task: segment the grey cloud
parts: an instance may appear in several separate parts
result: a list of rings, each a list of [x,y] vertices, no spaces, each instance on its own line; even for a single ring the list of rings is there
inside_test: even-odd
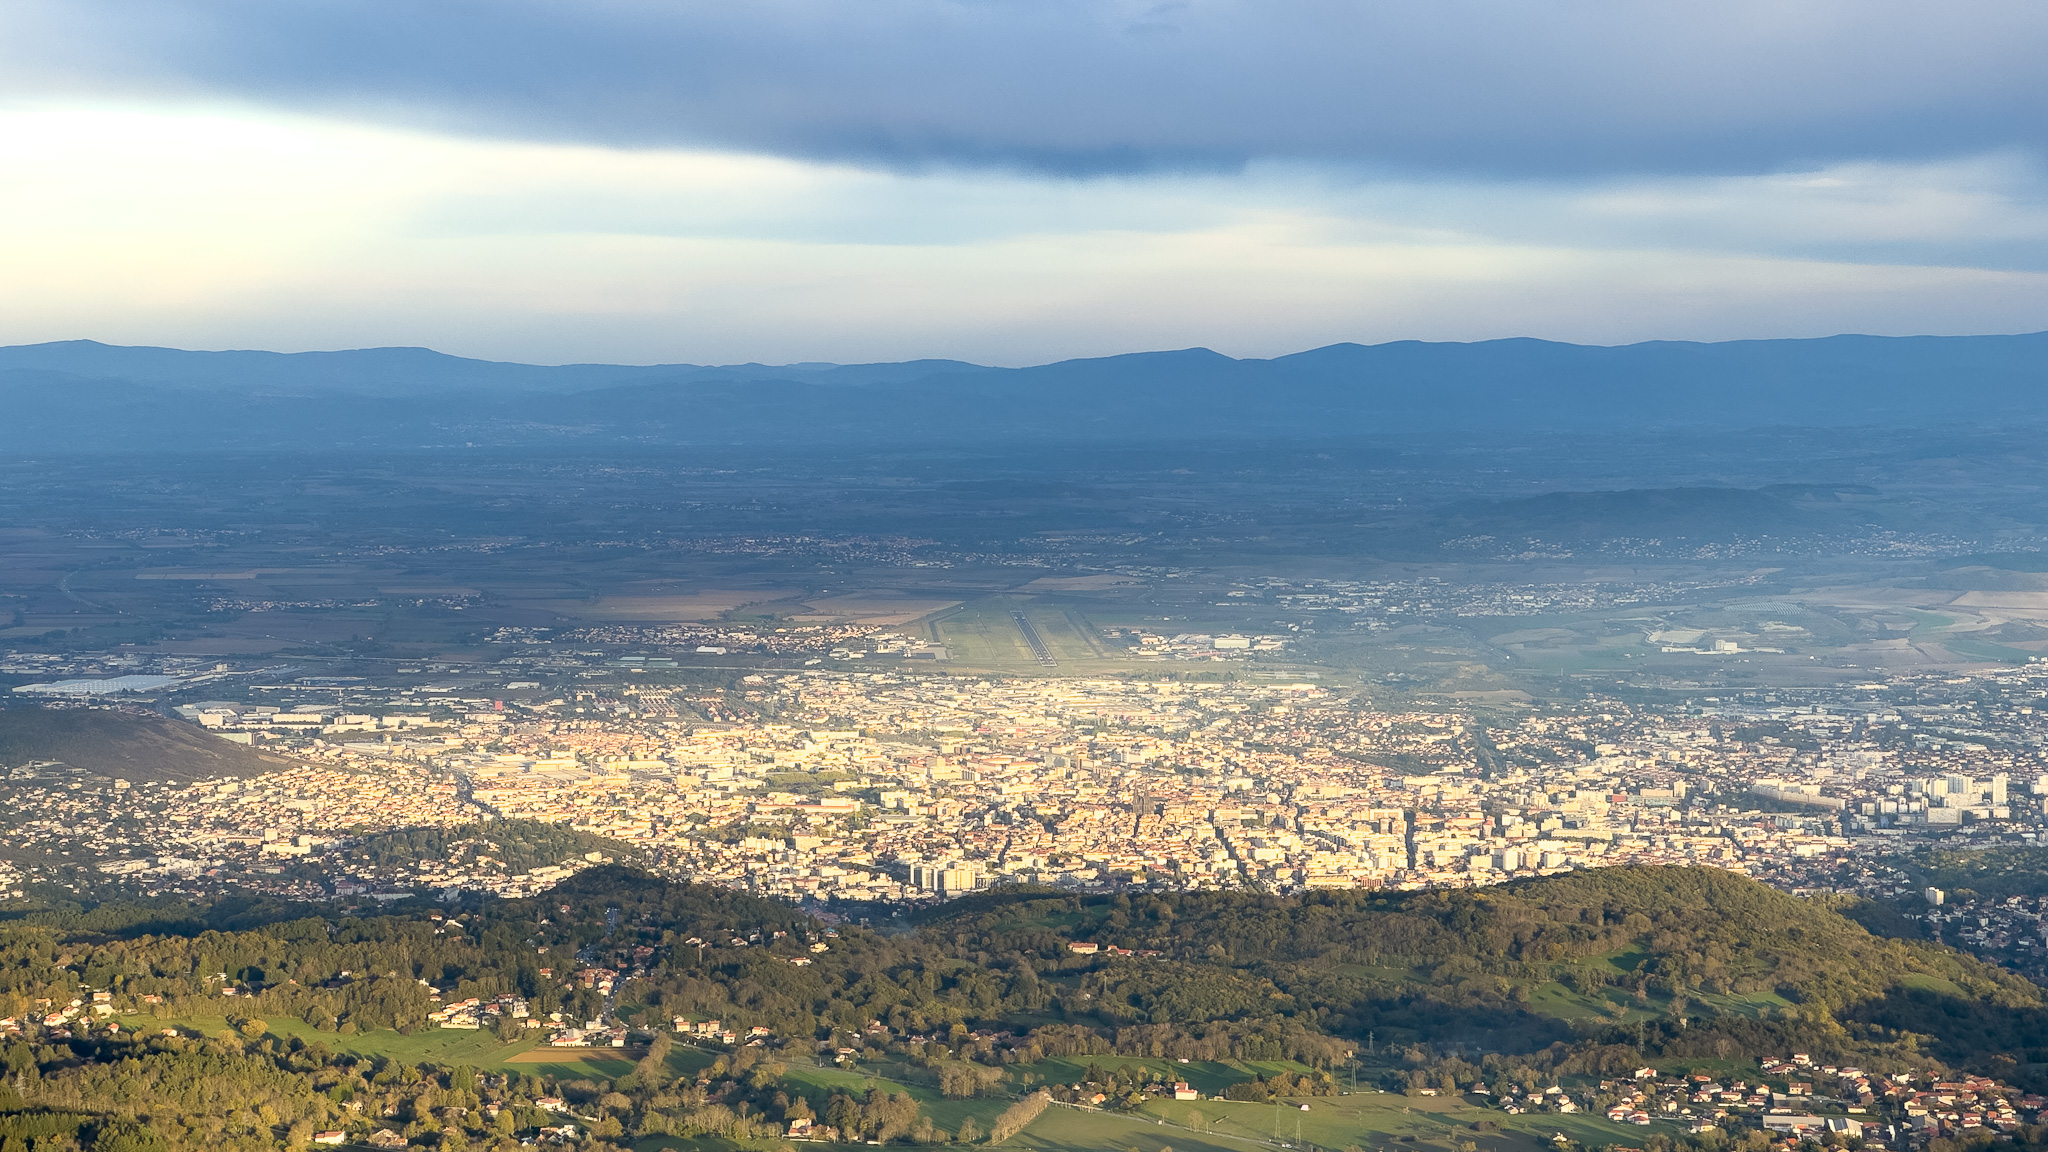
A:
[[[1196,0],[1176,4],[1018,0],[764,0],[747,3],[664,0],[158,0],[14,0],[0,17],[0,55],[14,91],[186,91],[477,133],[627,146],[707,146],[893,167],[958,164],[1076,175],[1175,168],[1229,170],[1259,158],[1503,176],[1758,172],[1852,159],[1911,159],[2008,149],[2041,150],[2047,93],[2048,5],[1988,0],[1747,0],[1686,4],[1586,0]]]

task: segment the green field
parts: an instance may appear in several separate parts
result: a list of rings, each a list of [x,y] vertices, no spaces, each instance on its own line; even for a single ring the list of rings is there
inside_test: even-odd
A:
[[[1611,1123],[1600,1117],[1543,1115],[1512,1116],[1453,1098],[1415,1098],[1366,1090],[1355,1094],[1262,1104],[1209,1100],[1185,1102],[1154,1100],[1132,1115],[1055,1106],[1009,1143],[1018,1147],[1052,1150],[1131,1149],[1148,1152],[1287,1147],[1384,1149],[1388,1144],[1443,1150],[1467,1140],[1490,1152],[1522,1152],[1548,1146],[1557,1132],[1587,1145],[1639,1142],[1649,1131],[1674,1131],[1670,1123],[1647,1128]]]
[[[1048,1151],[1096,1149],[1196,1152],[1241,1152],[1260,1147],[1285,1146],[1381,1149],[1390,1142],[1445,1151],[1466,1139],[1491,1152],[1525,1152],[1546,1146],[1558,1131],[1585,1144],[1639,1143],[1647,1130],[1582,1115],[1508,1115],[1457,1097],[1411,1097],[1364,1088],[1344,1095],[1270,1103],[1152,1100],[1134,1113],[1059,1105],[1050,1108],[1007,1146]],[[1117,1056],[1055,1057],[1011,1068],[1010,1090],[1019,1093],[1038,1084],[1079,1082],[1092,1062],[1110,1072],[1143,1069],[1187,1082],[1207,1097],[1254,1075],[1309,1071],[1305,1066],[1283,1061],[1181,1063],[1175,1060]],[[909,1091],[938,1126],[953,1130],[969,1115],[984,1129],[1009,1103],[1009,1099],[946,1100],[909,1070],[885,1069],[895,1075],[879,1079],[868,1071],[792,1067],[787,1079],[820,1089],[864,1092],[871,1087]],[[1673,1131],[1672,1125],[1659,1123],[1649,1131]],[[1473,1124],[1491,1124],[1495,1130],[1475,1129]]]
[[[1948,980],[1929,974],[1912,974],[1904,978],[1901,983],[1908,987],[1945,996],[1959,997],[1967,995],[1959,986]]]
[[[389,1029],[350,1035],[319,1031],[295,1017],[266,1018],[266,1033],[285,1040],[298,1039],[307,1044],[322,1044],[332,1051],[396,1059],[407,1063],[464,1066],[497,1071],[512,1069],[528,1075],[546,1074],[561,1077],[615,1077],[633,1069],[633,1061],[624,1054],[586,1055],[566,1050],[561,1058],[532,1063],[513,1059],[533,1051],[547,1051],[535,1039],[505,1043],[489,1030],[425,1029],[408,1036]],[[169,1027],[188,1034],[212,1035],[231,1030],[225,1017],[196,1017],[161,1019],[144,1016],[124,1016],[119,1018],[124,1028],[147,1032]],[[679,1047],[670,1059],[681,1068],[692,1050]]]
[[[1968,633],[1944,633],[1937,638],[1941,646],[1962,657],[2018,664],[2024,664],[2036,658],[2039,654],[1975,637]]]
[[[908,1092],[935,1125],[950,1132],[955,1130],[970,1116],[984,1132],[1013,1100],[1002,1096],[961,1100],[945,1099],[937,1088],[904,1069],[890,1069],[896,1076],[876,1075],[878,1070],[829,1068],[792,1064],[784,1080],[809,1089],[805,1094],[819,1102],[836,1090],[860,1097],[874,1087],[889,1092]]]
[[[1183,1152],[1247,1152],[1264,1144],[1217,1132],[1199,1132],[1175,1123],[1161,1124],[1154,1118],[1099,1112],[1055,1105],[1049,1108],[1023,1132],[1005,1143],[1005,1147],[1059,1152],[1104,1149],[1162,1152],[1168,1148]]]
[[[1036,1063],[1015,1066],[1035,1083],[1076,1083],[1081,1081],[1091,1063],[1111,1072],[1142,1069],[1169,1081],[1184,1080],[1205,1096],[1220,1093],[1229,1085],[1251,1079],[1254,1074],[1270,1076],[1279,1072],[1300,1074],[1313,1072],[1307,1066],[1285,1061],[1217,1062],[1196,1061],[1187,1063],[1161,1058],[1114,1056],[1051,1057]]]
[[[1624,988],[1610,986],[1595,993],[1575,992],[1556,981],[1535,987],[1530,1002],[1531,1009],[1546,1015],[1573,1021],[1594,1019],[1613,1020],[1620,1023],[1635,1023],[1669,1016],[1670,996],[1653,992],[1646,1003],[1637,1001],[1632,992]],[[1734,995],[1720,995],[1697,991],[1688,997],[1694,1005],[1712,1009],[1714,1014],[1755,1018],[1767,1010],[1781,1010],[1791,1006],[1789,1001],[1772,991]],[[1699,1014],[1696,1008],[1687,1010],[1688,1017]]]

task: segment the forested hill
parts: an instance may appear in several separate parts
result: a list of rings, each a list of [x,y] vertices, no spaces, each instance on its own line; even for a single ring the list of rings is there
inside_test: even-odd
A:
[[[1084,898],[1053,894],[991,894],[950,905],[924,930],[978,941],[989,951],[1059,949],[1072,939],[1159,958],[1111,966],[1095,979],[1096,1015],[1125,1023],[1155,1022],[1219,1012],[1224,1002],[1279,1004],[1335,1035],[1408,1037],[1516,1048],[1619,1031],[1653,1045],[1662,1037],[1685,1046],[1799,1043],[1848,1055],[1899,1046],[1899,1030],[1926,1033],[1940,1050],[1964,1062],[1990,1052],[1984,1029],[2013,1034],[1998,1021],[2048,1022],[2043,990],[2017,976],[1935,944],[1876,937],[1826,902],[1797,898],[1723,870],[1673,867],[1595,870],[1470,891],[1398,893],[1332,892],[1285,898],[1216,893]],[[1190,980],[1214,989],[1218,1002],[1188,1004]]]
[[[1063,917],[1053,909],[1070,909],[1075,922],[1063,932],[1103,945],[1163,952],[1174,959],[1242,967],[1311,966],[1472,974],[1484,987],[1524,1002],[1546,981],[1648,988],[1658,1005],[1708,1015],[1731,997],[1775,993],[1796,995],[1800,1002],[1839,1008],[1872,995],[1909,974],[1936,974],[1987,996],[2034,997],[2038,991],[2021,979],[1950,952],[1875,937],[1826,903],[1799,898],[1717,868],[1652,867],[1595,870],[1483,889],[1383,894],[1349,891],[1280,899],[1203,893],[1131,898],[1127,909],[1116,900],[993,896],[980,909],[950,907],[944,922],[1026,937]]]
[[[1875,1072],[1973,1070],[2038,1087],[2048,1066],[2048,999],[2035,985],[1934,944],[1874,937],[1826,902],[1798,899],[1714,869],[1638,868],[1585,872],[1472,891],[1301,895],[990,892],[874,928],[822,922],[782,903],[607,865],[586,870],[532,900],[468,897],[460,906],[363,908],[17,910],[0,922],[0,1015],[35,1023],[52,1005],[104,991],[129,1030],[0,1039],[11,1078],[0,1085],[0,1114],[62,1114],[117,1134],[133,1123],[179,1126],[177,1143],[270,1147],[238,1105],[174,1087],[197,1059],[270,1101],[279,1123],[317,1126],[338,1119],[334,1083],[373,1095],[417,1081],[345,1056],[394,1051],[448,1005],[516,1003],[534,1019],[614,1019],[665,1036],[674,1017],[768,1032],[761,1051],[739,1047],[692,1089],[651,1056],[603,1092],[617,1132],[764,1136],[755,1118],[815,1113],[888,1140],[930,1125],[908,1096],[852,1096],[786,1077],[792,1065],[826,1058],[928,1073],[951,1094],[1001,1082],[1035,1084],[1067,1057],[1296,1062],[1298,1070],[1231,1084],[1232,1100],[1326,1093],[1368,1040],[1380,1057],[1362,1070],[1389,1085],[1511,1083],[1622,1072],[1643,1061],[1720,1063],[1796,1051]],[[156,1025],[228,1018],[243,1032],[198,1046],[158,1038]],[[476,1039],[484,1046],[533,1042],[508,1009]],[[263,1047],[281,1019],[332,1048]],[[424,1081],[437,1092],[457,1091],[459,1071]]]
[[[420,1025],[430,1008],[422,978],[450,997],[516,993],[576,1015],[599,1007],[563,964],[577,953],[620,970],[645,969],[619,991],[620,1014],[653,1022],[692,1012],[823,1040],[878,1019],[899,1035],[963,1024],[1052,1048],[1129,1047],[1208,1058],[1261,1052],[1326,1063],[1363,1040],[1454,1043],[1520,1052],[1620,1037],[1654,1048],[1835,1052],[1871,1064],[1936,1055],[1966,1066],[1989,1058],[1993,1044],[2029,1029],[2048,1037],[2048,998],[2029,982],[1935,944],[1875,937],[1824,902],[1800,899],[1717,869],[1637,868],[1590,871],[1474,891],[1399,893],[1079,895],[1028,891],[988,893],[943,906],[910,928],[883,932],[845,926],[835,933],[782,903],[598,866],[533,900],[483,900],[443,924],[419,914],[347,915],[316,911],[248,931],[189,931],[124,939],[106,908],[90,919],[27,916],[1,928],[0,1015],[84,983],[196,1006],[220,995],[203,972],[239,977],[264,1010],[361,1030]],[[2021,1040],[2020,1063],[2048,1063]],[[156,908],[136,923],[178,921]]]

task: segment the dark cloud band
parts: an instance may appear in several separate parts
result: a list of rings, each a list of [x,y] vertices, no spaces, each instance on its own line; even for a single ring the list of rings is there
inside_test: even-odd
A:
[[[743,4],[665,0],[160,0],[146,7],[106,0],[19,0],[0,21],[5,54],[40,86],[165,86],[490,134],[635,146],[707,146],[886,166],[989,165],[1060,174],[1235,166],[1267,157],[1506,176],[1650,172],[1748,172],[1851,158],[1917,158],[2042,144],[2048,7],[2028,3],[1771,0],[1679,5],[1601,0],[1433,0],[1405,3],[1263,0],[1145,4],[1015,0],[759,0]]]

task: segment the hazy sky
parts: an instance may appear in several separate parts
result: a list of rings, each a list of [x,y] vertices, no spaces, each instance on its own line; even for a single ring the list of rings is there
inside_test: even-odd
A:
[[[1581,341],[2048,329],[2048,5],[2011,2],[1468,0],[1077,3],[1060,0],[548,0],[6,0],[0,17],[0,343],[87,337],[122,343],[296,349],[408,343],[500,359],[725,362],[955,357],[1003,364],[1191,344],[1262,356],[1339,341],[1532,335]]]

